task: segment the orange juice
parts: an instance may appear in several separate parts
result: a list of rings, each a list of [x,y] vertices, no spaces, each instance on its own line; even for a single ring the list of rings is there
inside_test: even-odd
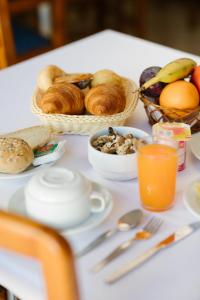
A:
[[[158,211],[166,210],[172,206],[174,199],[175,195],[176,179],[178,158],[177,154],[176,149],[167,145],[161,144],[148,144],[141,147],[138,152],[138,175],[140,195],[141,202],[144,207],[149,210]]]

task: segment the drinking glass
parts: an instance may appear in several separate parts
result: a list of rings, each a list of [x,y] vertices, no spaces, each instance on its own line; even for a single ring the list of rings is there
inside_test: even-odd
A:
[[[147,139],[145,143],[139,147],[137,156],[138,168],[138,172],[139,188],[141,204],[145,209],[153,211],[161,211],[169,209],[173,204],[175,196],[176,182],[177,169],[178,161],[178,157],[176,147],[173,142],[165,140]]]

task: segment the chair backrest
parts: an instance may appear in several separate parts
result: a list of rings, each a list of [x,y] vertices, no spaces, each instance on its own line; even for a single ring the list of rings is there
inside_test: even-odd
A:
[[[3,68],[5,68],[8,64],[6,53],[4,41],[3,34],[1,26],[0,27],[0,69]],[[1,23],[1,19],[0,21]]]
[[[11,26],[9,10],[7,0],[0,0],[0,69],[14,63],[16,60],[15,48],[14,43]]]
[[[75,275],[72,252],[71,251],[68,242],[54,230],[48,227],[23,217],[12,214],[6,212],[0,211],[0,247],[38,259],[41,262],[44,274],[45,282],[47,291],[48,299],[53,300],[57,299],[68,300],[78,300],[78,295]]]
[[[54,48],[61,46],[66,42],[65,25],[65,20],[67,16],[66,4],[66,0],[14,0],[5,0],[8,2],[9,10],[11,15],[15,15],[21,13],[22,13],[33,10],[33,9],[38,7],[39,4],[44,3],[49,3],[51,4],[52,16],[52,24],[53,24],[51,41]]]
[[[60,46],[66,42],[65,23],[66,16],[67,12],[65,9],[66,0],[0,0],[0,68],[7,66],[27,58],[41,53]],[[31,11],[39,6],[38,5],[43,2],[48,2],[51,4],[52,12],[52,25],[51,47],[42,49],[38,49],[21,57],[17,56],[14,42],[13,31],[11,23],[11,16],[28,11]]]

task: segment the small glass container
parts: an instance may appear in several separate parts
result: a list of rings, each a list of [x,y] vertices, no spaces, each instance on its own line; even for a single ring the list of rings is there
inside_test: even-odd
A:
[[[156,135],[159,142],[159,139],[164,142],[164,138],[170,139],[176,143],[177,144],[178,162],[178,171],[181,171],[185,169],[186,165],[186,144],[187,140],[191,137],[190,125],[183,123],[172,122],[174,123],[164,122],[160,122],[152,126],[152,135]]]

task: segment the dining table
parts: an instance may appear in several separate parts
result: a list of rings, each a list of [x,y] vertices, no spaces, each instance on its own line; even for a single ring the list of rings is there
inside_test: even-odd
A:
[[[76,253],[96,238],[100,234],[107,230],[115,227],[119,218],[125,213],[134,209],[143,209],[144,216],[138,227],[126,232],[120,232],[81,258],[74,257],[80,297],[81,300],[148,300],[200,300],[200,230],[185,239],[161,252],[130,273],[113,284],[105,283],[105,277],[122,265],[132,260],[166,237],[180,227],[192,222],[198,221],[198,217],[191,213],[184,204],[185,193],[189,184],[200,177],[200,162],[192,153],[189,142],[187,143],[186,160],[186,168],[177,174],[176,192],[174,205],[166,211],[157,213],[144,210],[140,203],[139,191],[137,178],[126,181],[115,181],[104,178],[95,171],[88,161],[87,152],[88,135],[66,134],[59,137],[66,141],[66,152],[55,164],[55,166],[78,170],[89,179],[102,185],[108,190],[112,197],[112,208],[108,215],[98,224],[94,224],[85,230],[78,230],[70,234],[61,233],[70,242],[72,251]],[[33,58],[9,67],[0,71],[0,134],[15,131],[19,129],[42,124],[41,120],[31,112],[31,99],[36,86],[37,77],[41,69],[48,65],[57,65],[68,73],[93,73],[101,69],[110,69],[123,76],[131,79],[139,86],[139,76],[145,68],[152,66],[163,66],[173,60],[184,57],[192,58],[199,64],[200,60],[198,56],[112,30],[105,30]],[[45,290],[42,272],[39,262],[31,258],[25,257],[0,248],[0,284],[22,299],[31,300],[38,300],[45,299]],[[163,223],[158,232],[149,239],[140,241],[125,253],[117,258],[97,274],[91,272],[92,267],[123,241],[134,236],[137,231],[142,228],[151,216],[157,216],[162,219]],[[9,210],[9,201],[15,193],[26,185],[30,177],[17,178],[11,179],[0,179],[0,209]],[[143,103],[139,100],[135,110],[124,125],[141,129],[151,134],[152,130],[144,109]]]

